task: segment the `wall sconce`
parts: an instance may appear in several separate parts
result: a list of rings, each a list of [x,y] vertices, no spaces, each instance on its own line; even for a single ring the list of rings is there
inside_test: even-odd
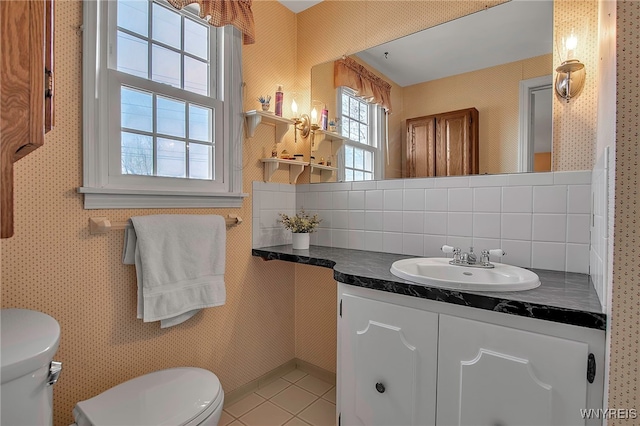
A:
[[[555,89],[558,96],[569,101],[580,94],[584,86],[586,73],[584,64],[579,61],[579,47],[583,46],[585,42],[585,38],[584,31],[579,30],[585,26],[578,23],[565,24],[561,27],[556,27],[556,44],[561,63],[556,69]]]
[[[294,143],[298,144],[297,143],[297,135],[299,130],[302,138],[306,139],[309,135],[310,131],[310,119],[307,114],[303,114],[298,118],[298,112],[297,93],[293,92],[291,96],[292,96],[291,110],[293,115],[292,119],[294,122]]]

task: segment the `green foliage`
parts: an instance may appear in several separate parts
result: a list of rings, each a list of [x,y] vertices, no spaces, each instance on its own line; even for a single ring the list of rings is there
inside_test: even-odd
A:
[[[322,220],[318,218],[317,213],[312,216],[305,212],[303,208],[294,216],[289,216],[283,213],[279,213],[280,218],[279,222],[283,224],[284,228],[295,233],[310,233],[315,232],[315,229]]]

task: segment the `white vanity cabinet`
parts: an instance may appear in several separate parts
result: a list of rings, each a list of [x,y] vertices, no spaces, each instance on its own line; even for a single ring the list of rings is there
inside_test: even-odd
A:
[[[374,290],[338,283],[338,411],[340,425],[467,425],[471,426],[518,425],[600,425],[598,420],[583,420],[580,411],[586,408],[602,408],[605,335],[604,331],[511,315]],[[595,375],[588,380],[588,368],[596,365]],[[385,387],[376,389],[378,382]]]
[[[339,320],[339,380],[338,384],[341,412],[340,424],[345,425],[385,426],[394,425],[427,425],[435,423],[437,358],[438,314],[351,295],[343,294],[341,298],[343,316]]]

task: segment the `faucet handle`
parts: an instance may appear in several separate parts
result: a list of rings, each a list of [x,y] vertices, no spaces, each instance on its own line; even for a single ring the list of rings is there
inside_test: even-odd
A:
[[[507,254],[501,249],[491,249],[487,251],[490,256],[496,256],[501,257]]]
[[[451,246],[447,245],[443,245],[441,248],[441,251],[447,254],[452,254],[450,253],[458,254],[461,252],[460,248],[455,248]]]

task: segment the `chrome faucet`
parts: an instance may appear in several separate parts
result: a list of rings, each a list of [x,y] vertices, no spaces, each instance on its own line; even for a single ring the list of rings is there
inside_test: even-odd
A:
[[[502,249],[483,250],[479,261],[471,246],[468,252],[462,252],[460,248],[445,245],[440,249],[445,253],[453,253],[453,259],[449,262],[451,265],[458,266],[482,268],[494,268],[495,266],[490,261],[490,256],[502,256],[506,254]]]

